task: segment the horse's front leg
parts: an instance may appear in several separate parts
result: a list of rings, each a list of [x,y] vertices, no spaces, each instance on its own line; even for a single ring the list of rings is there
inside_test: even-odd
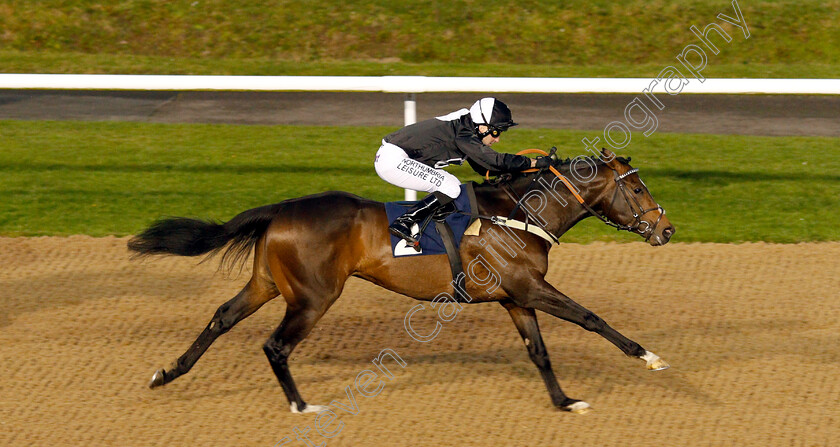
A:
[[[556,289],[542,278],[538,278],[531,282],[526,292],[512,297],[516,305],[524,307],[537,309],[578,325],[589,331],[597,333],[615,345],[627,355],[645,360],[647,369],[652,370],[660,370],[667,369],[670,365],[655,354],[646,350],[640,345],[634,341],[629,339],[610,326],[602,319],[594,313],[580,305]]]
[[[520,307],[510,301],[506,300],[501,303],[508,311],[524,342],[531,360],[538,368],[553,403],[555,407],[578,414],[585,414],[591,410],[588,403],[578,400],[569,398],[562,390],[552,369],[548,354],[541,336],[534,309]]]

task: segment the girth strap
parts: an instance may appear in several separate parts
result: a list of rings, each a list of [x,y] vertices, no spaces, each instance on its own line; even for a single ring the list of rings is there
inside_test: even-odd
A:
[[[559,244],[559,241],[552,235],[538,226],[524,222],[515,219],[511,219],[500,216],[492,216],[490,219],[493,224],[505,226],[516,229],[523,230],[536,235],[544,239],[552,244]]]
[[[455,246],[454,240],[455,240],[453,231],[445,221],[435,221],[435,225],[437,230],[440,235],[447,253],[453,279],[458,283],[453,284],[454,288],[454,299],[458,302],[464,303],[470,301],[469,297],[464,296],[460,290],[464,290],[465,273],[463,272],[462,261],[458,247]]]

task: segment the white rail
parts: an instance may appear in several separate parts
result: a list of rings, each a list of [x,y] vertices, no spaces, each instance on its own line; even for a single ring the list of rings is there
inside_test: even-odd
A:
[[[359,91],[413,93],[436,92],[497,92],[520,93],[639,93],[650,85],[652,79],[644,78],[522,78],[500,77],[437,77],[415,76],[204,76],[182,75],[91,75],[69,74],[0,74],[0,89],[75,89],[98,90],[159,90],[184,91],[207,90],[242,91]],[[731,94],[840,94],[840,79],[707,79],[702,83],[691,77],[682,93]]]

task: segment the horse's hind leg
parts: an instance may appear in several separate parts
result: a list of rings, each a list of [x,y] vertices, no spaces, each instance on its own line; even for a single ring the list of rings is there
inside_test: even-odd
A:
[[[299,296],[293,297],[286,296],[288,306],[283,321],[265,343],[263,349],[274,372],[290,404],[290,408],[293,413],[301,413],[318,412],[327,407],[316,405],[309,405],[304,402],[291,375],[288,365],[288,359],[294,349],[310,332],[329,307],[340,294],[340,290],[333,293],[323,294],[323,298],[311,299],[303,299]]]
[[[210,322],[186,352],[174,362],[170,368],[156,371],[149,385],[150,389],[161,386],[188,372],[200,357],[218,337],[227,332],[236,324],[253,313],[264,304],[280,294],[273,284],[259,278],[256,274],[247,285],[233,298],[219,307]]]
[[[510,301],[505,301],[501,303],[508,311],[526,346],[529,356],[538,369],[540,373],[555,407],[579,414],[588,413],[590,405],[585,402],[567,397],[561,388],[552,369],[548,354],[541,335],[534,309],[520,307]]]

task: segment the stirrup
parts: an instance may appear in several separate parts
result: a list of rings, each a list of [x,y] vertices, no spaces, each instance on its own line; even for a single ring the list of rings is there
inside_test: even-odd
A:
[[[415,238],[414,235],[408,236],[400,231],[393,227],[389,226],[389,232],[393,235],[406,242],[406,246],[412,247],[416,252],[421,252],[420,241],[420,237],[422,233],[417,235]],[[412,228],[414,224],[412,221]]]
[[[417,243],[418,239],[411,232],[411,227],[413,227],[416,222],[410,221],[408,222],[412,225],[407,225],[403,222],[397,220],[390,225],[388,229],[391,234],[401,239],[406,241],[407,245]],[[409,231],[402,231],[401,227],[402,228],[407,228]]]
[[[417,246],[416,248],[419,252],[419,241],[425,231],[427,227],[433,219],[432,220],[433,215],[429,215],[423,220],[419,227],[419,232],[416,239],[417,239]]]

